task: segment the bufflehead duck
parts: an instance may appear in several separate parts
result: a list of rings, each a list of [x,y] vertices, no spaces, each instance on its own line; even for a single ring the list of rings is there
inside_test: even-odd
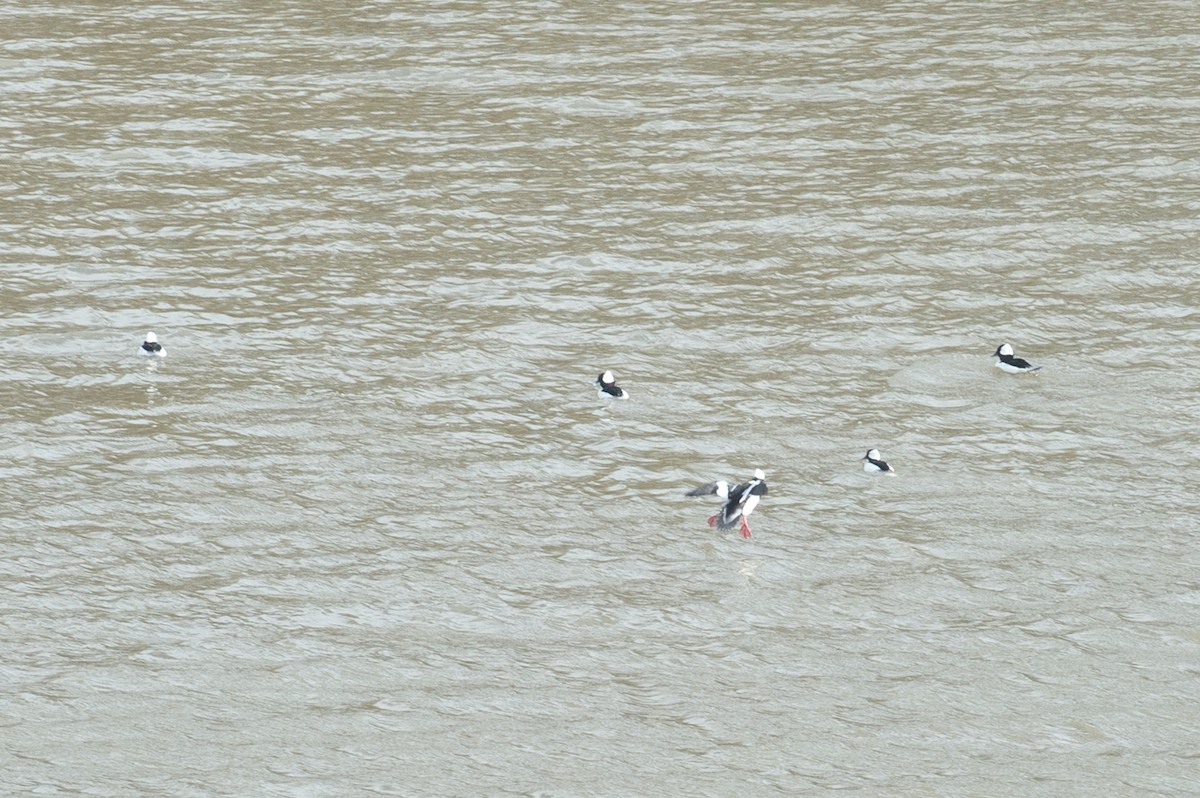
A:
[[[880,451],[875,448],[871,448],[862,459],[864,466],[864,471],[870,473],[878,473],[882,472],[894,475],[896,472],[888,463],[882,460]]]
[[[753,480],[730,487],[728,482],[721,480],[706,485],[688,492],[688,496],[715,495],[727,500],[720,512],[708,519],[708,525],[724,531],[740,525],[740,533],[743,538],[749,538],[751,534],[748,519],[755,509],[761,497],[767,494],[767,486],[764,472],[760,469],[755,469]]]
[[[140,355],[150,357],[166,357],[165,349],[157,342],[157,338],[155,333],[151,331],[146,334],[145,340],[138,351]]]
[[[1014,374],[1034,372],[1042,368],[1034,366],[1022,358],[1014,357],[1013,348],[1007,343],[1003,343],[996,350],[994,355],[997,359],[995,366],[1005,372]]]
[[[595,383],[599,387],[598,394],[599,398],[629,399],[629,393],[615,384],[615,377],[612,371],[605,371],[599,375]]]

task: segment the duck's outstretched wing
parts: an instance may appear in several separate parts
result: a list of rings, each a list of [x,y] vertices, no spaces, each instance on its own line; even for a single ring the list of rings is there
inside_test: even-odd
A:
[[[687,492],[686,496],[693,496],[716,495],[723,499],[729,498],[729,486],[727,482],[723,480],[718,480]]]

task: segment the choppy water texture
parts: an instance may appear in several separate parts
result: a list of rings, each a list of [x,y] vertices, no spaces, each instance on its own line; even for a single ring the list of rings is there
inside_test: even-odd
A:
[[[0,427],[0,784],[5,794],[116,796],[601,795],[1143,796],[1195,794],[1200,744],[1196,455],[1200,350],[1198,25],[1194,3],[489,3],[166,3],[13,4],[3,10],[0,339],[6,409]],[[710,478],[745,478],[759,466],[771,484],[747,542],[704,526],[714,504],[682,494]],[[989,355],[1002,340],[1045,369],[1036,378],[1000,375]],[[589,383],[613,368],[633,400],[607,407]],[[856,460],[877,445],[900,476],[869,479]],[[133,355],[148,328],[170,352],[160,363]]]

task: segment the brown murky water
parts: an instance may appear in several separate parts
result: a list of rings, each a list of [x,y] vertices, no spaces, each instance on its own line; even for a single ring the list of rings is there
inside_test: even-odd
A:
[[[797,795],[839,790],[877,796],[1194,795],[1200,743],[1196,456],[1200,362],[1195,6],[1188,3],[995,4],[559,3],[196,4],[18,4],[3,11],[0,336],[6,410],[0,425],[0,784],[6,794],[117,796]],[[704,526],[714,503],[682,496],[704,480],[746,477],[759,466],[771,483],[748,542]],[[1044,368],[1036,378],[1000,375],[988,356],[1002,340]],[[634,398],[611,407],[597,400],[592,379],[611,367]],[[900,475],[870,479],[856,459],[878,445]],[[170,354],[150,363],[133,353],[152,328]]]

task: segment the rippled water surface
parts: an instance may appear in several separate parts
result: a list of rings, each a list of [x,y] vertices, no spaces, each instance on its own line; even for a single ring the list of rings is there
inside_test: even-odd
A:
[[[5,794],[114,796],[603,795],[1143,796],[1195,794],[1200,744],[1200,568],[1196,457],[1200,378],[1198,21],[1193,3],[581,3],[165,3],[15,4],[1,11],[0,342],[6,410],[0,418],[0,786]],[[761,466],[771,484],[747,541],[704,525],[716,503],[682,495],[711,478],[744,479]],[[1036,377],[999,374],[989,355],[1004,340],[1044,369]],[[876,445],[900,472],[894,479],[865,476],[856,458]],[[633,397],[603,404],[590,383],[610,367]],[[162,361],[134,355],[149,328],[170,352]]]

